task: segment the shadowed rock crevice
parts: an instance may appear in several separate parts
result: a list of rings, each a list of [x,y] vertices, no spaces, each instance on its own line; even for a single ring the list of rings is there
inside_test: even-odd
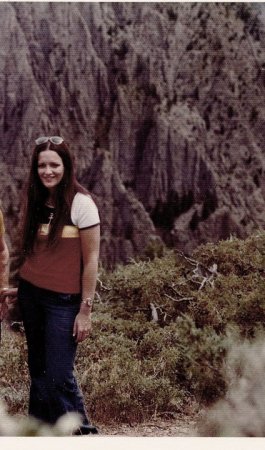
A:
[[[155,226],[159,228],[163,228],[170,231],[173,227],[175,219],[183,213],[190,209],[194,201],[193,194],[194,193],[190,192],[179,199],[178,193],[170,191],[167,198],[167,202],[163,203],[158,200],[154,210],[150,215],[153,221]]]

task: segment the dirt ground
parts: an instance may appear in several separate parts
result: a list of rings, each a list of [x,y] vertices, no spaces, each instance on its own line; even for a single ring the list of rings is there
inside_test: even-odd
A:
[[[97,423],[101,436],[107,435],[111,436],[146,437],[196,437],[196,417],[190,418],[192,417],[182,416],[177,419],[171,420],[162,421],[161,419],[153,420],[142,424],[132,425],[124,424],[109,426],[98,424]]]

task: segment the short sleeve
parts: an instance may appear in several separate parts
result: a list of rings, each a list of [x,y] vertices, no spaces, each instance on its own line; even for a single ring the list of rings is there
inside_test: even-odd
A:
[[[91,196],[80,193],[77,193],[74,198],[72,205],[71,212],[71,219],[74,225],[81,229],[92,227],[99,224],[100,220],[97,206],[91,197]]]
[[[5,231],[4,223],[3,214],[1,210],[0,211],[0,237],[4,235]]]

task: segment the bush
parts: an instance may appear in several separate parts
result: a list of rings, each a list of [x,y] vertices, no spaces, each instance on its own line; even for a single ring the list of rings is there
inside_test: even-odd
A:
[[[208,267],[217,262],[218,262],[218,272],[226,276],[233,274],[240,276],[242,276],[256,272],[263,272],[264,268],[265,246],[265,233],[260,232],[244,240],[235,238],[219,242],[218,244],[208,244],[198,247],[193,254],[193,259],[198,259],[200,263]]]
[[[141,325],[126,321],[116,320],[109,331],[109,317],[106,318],[106,327],[102,326],[103,318],[101,317],[99,329],[97,327],[98,323],[95,319],[93,342],[82,344],[79,349],[77,370],[81,374],[81,382],[92,416],[99,421],[110,422],[140,422],[165,411],[177,411],[182,404],[181,400],[184,396],[184,391],[176,385],[174,373],[176,351],[169,351],[168,347],[161,352],[161,343],[159,330],[155,331],[156,326],[152,323]],[[140,329],[140,333],[135,333],[136,329]],[[145,347],[150,349],[149,355]]]
[[[152,260],[134,261],[111,272],[101,269],[95,305],[92,336],[78,347],[77,372],[90,413],[94,420],[101,422],[140,422],[155,416],[173,416],[190,408],[191,402],[197,402],[201,405],[209,405],[225,395],[227,388],[227,381],[223,371],[223,364],[228,350],[235,339],[252,338],[259,332],[264,335],[265,306],[264,291],[264,233],[259,233],[245,240],[233,239],[215,244],[208,244],[197,249],[191,257],[176,252],[164,250],[162,258],[154,255]],[[25,414],[28,394],[28,379],[24,335],[11,334],[4,329],[1,356],[0,388],[11,412],[17,414]],[[14,377],[14,373],[19,373],[20,377]]]
[[[0,358],[0,376],[1,398],[6,403],[9,412],[13,414],[20,413],[24,413],[27,409],[27,405],[28,389],[29,385],[27,365],[26,346],[24,338],[22,338],[21,334],[17,334],[9,331],[6,327],[3,327],[2,334]]]

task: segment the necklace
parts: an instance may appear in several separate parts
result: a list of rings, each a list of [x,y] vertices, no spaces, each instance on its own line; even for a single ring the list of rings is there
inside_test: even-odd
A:
[[[46,202],[45,205],[46,206],[49,208],[53,208],[54,210],[54,204],[52,204],[48,202]]]
[[[52,221],[54,217],[54,213],[52,212],[51,212],[48,218],[49,219],[48,226],[52,225],[51,224],[51,220]]]

